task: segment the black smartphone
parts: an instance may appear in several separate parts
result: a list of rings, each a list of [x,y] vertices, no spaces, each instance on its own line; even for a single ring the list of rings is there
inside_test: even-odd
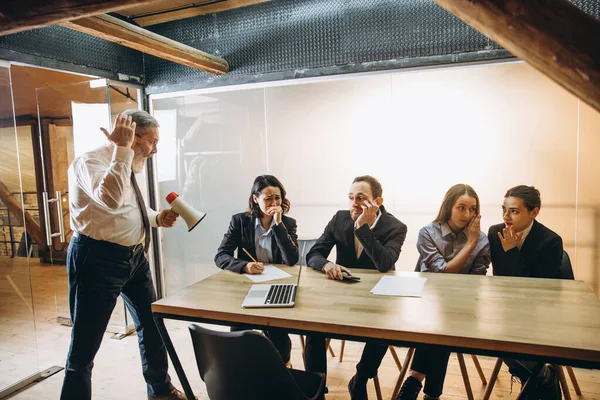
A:
[[[349,275],[348,273],[344,272],[342,272],[342,273],[344,280],[355,281],[355,282],[360,281],[361,278],[357,276],[353,275]]]

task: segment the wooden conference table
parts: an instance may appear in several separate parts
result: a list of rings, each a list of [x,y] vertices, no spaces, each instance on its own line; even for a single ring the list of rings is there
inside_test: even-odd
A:
[[[152,310],[170,356],[188,399],[193,399],[193,394],[164,324],[164,318],[227,325],[243,323],[262,328],[270,326],[286,328],[292,333],[307,334],[313,332],[327,333],[328,337],[361,341],[374,339],[398,346],[439,345],[448,347],[457,352],[538,360],[585,368],[600,368],[600,302],[583,281],[466,275],[401,272],[390,271],[387,275],[420,276],[427,278],[422,298],[377,296],[369,292],[384,274],[377,271],[353,269],[353,274],[360,276],[362,281],[356,283],[328,280],[324,274],[303,266],[295,308],[242,309],[241,305],[252,283],[246,276],[226,271],[221,271],[153,304]],[[294,276],[267,283],[295,283],[299,267],[279,266]]]

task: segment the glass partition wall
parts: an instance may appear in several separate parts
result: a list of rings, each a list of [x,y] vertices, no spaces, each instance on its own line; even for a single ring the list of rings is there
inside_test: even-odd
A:
[[[118,82],[6,63],[0,65],[0,148],[2,159],[0,167],[0,316],[2,323],[0,330],[0,399],[36,380],[62,369],[67,355],[70,339],[70,329],[62,325],[71,325],[68,297],[68,281],[65,265],[67,248],[71,236],[69,206],[68,168],[74,158],[105,143],[106,139],[99,127],[110,129],[115,116],[124,110],[139,108],[140,88]],[[107,329],[117,339],[134,332],[133,322],[119,298]],[[141,184],[142,192],[147,194],[146,186]],[[139,177],[139,182],[146,182],[146,177]]]
[[[600,144],[600,114],[523,62],[459,68],[354,76],[334,79],[214,89],[151,97],[152,110],[161,123],[161,142],[157,157],[158,191],[162,207],[166,207],[165,194],[176,190],[186,201],[209,215],[189,234],[183,223],[161,233],[166,295],[219,270],[212,261],[232,214],[246,210],[252,182],[257,175],[268,173],[277,176],[286,187],[291,204],[289,215],[297,220],[300,239],[317,238],[336,210],[347,208],[347,189],[356,175],[370,174],[382,181],[385,208],[408,225],[408,235],[396,267],[401,270],[413,271],[418,257],[415,245],[419,229],[434,220],[447,188],[457,183],[469,183],[478,192],[482,206],[482,230],[487,233],[488,226],[502,222],[501,207],[506,189],[519,184],[535,185],[542,193],[542,207],[538,220],[560,234],[572,261],[577,279],[583,279],[599,294],[600,228],[600,161],[594,155]]]
[[[31,272],[27,249],[31,247],[25,231],[25,224],[36,221],[25,205],[22,180],[19,160],[25,154],[22,148],[27,142],[20,142],[15,118],[10,71],[10,64],[0,61],[0,149],[2,161],[0,163],[0,234],[0,343],[2,344],[0,362],[0,398],[20,387],[25,378],[37,375],[40,370]],[[19,133],[31,134],[30,128],[24,127]]]

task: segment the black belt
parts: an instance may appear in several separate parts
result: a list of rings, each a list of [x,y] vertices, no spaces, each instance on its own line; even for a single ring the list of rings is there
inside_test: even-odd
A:
[[[144,244],[140,243],[130,246],[125,246],[115,243],[107,241],[95,239],[76,231],[74,231],[72,237],[76,238],[80,241],[84,242],[88,242],[94,244],[107,246],[111,247],[115,247],[116,249],[130,251],[134,253],[143,248]]]

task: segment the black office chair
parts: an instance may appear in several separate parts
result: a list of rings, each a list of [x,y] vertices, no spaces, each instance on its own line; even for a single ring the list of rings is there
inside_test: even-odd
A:
[[[561,264],[560,269],[560,278],[563,279],[574,280],[574,275],[571,263],[570,258],[567,252],[563,250],[563,255]]]
[[[200,376],[206,385],[208,395],[211,400],[313,400],[322,399],[325,386],[325,375],[320,373],[312,373],[287,368],[277,351],[269,340],[258,332],[253,331],[221,332],[209,330],[192,323],[189,327]]]

